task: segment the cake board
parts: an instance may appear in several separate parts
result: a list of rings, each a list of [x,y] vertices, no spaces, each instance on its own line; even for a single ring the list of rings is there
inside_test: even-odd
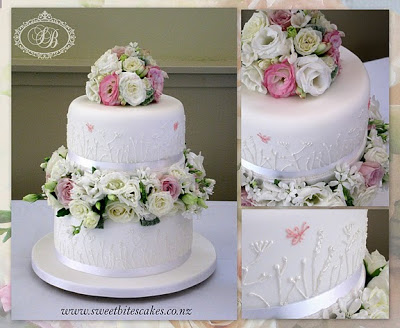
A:
[[[84,295],[114,298],[136,298],[168,294],[180,291],[189,288],[202,282],[211,276],[215,270],[216,266],[216,253],[213,245],[209,240],[197,233],[194,233],[193,238],[192,252],[188,260],[183,264],[173,270],[155,275],[131,278],[118,278],[99,276],[93,275],[75,270],[68,267],[59,262],[57,258],[53,240],[53,233],[50,233],[38,241],[32,249],[32,267],[37,276],[47,283],[64,290]]]

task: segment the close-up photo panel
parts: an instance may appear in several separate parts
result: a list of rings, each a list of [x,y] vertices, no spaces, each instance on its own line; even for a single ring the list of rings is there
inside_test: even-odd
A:
[[[400,0],[68,0],[0,0],[0,214],[0,328],[391,328],[400,326],[400,161]]]

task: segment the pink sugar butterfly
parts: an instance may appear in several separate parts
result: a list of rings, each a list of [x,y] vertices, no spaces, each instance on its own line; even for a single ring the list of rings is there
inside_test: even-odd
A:
[[[303,239],[305,231],[310,228],[306,223],[305,221],[300,228],[296,226],[293,230],[289,229],[286,229],[286,233],[287,233],[286,237],[292,239],[292,245],[295,245],[301,242]]]
[[[268,143],[270,141],[271,137],[269,136],[264,135],[260,133],[257,134],[257,135],[263,143]]]
[[[89,132],[92,133],[94,128],[94,125],[90,124],[91,123],[86,123],[86,125],[88,129]]]
[[[173,126],[175,132],[178,128],[179,124],[178,122],[177,122],[175,122]]]

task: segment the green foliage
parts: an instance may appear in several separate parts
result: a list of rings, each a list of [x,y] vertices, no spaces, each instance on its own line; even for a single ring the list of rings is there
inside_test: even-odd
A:
[[[58,217],[62,217],[70,214],[70,210],[65,208],[60,208],[62,209],[58,210],[56,216]]]

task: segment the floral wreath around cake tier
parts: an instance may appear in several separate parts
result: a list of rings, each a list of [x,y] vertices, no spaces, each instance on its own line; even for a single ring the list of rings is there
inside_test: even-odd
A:
[[[106,51],[91,67],[91,71],[88,75],[89,80],[86,84],[86,94],[89,100],[109,106],[129,105],[133,106],[144,105],[159,101],[164,87],[164,78],[168,77],[167,73],[161,70],[148,51],[140,48],[137,42],[132,42],[125,46],[117,46]]]
[[[185,218],[192,218],[198,216],[203,208],[207,208],[206,201],[213,192],[215,180],[207,178],[203,165],[204,156],[195,154],[188,149],[184,151],[184,164],[176,163],[166,169],[163,173],[153,172],[148,168],[138,169],[134,172],[120,172],[96,169],[94,166],[90,171],[68,160],[67,156],[68,150],[63,145],[42,163],[41,168],[46,172],[46,182],[42,187],[43,193],[26,195],[23,199],[29,202],[34,202],[40,199],[47,199],[49,204],[57,211],[57,217],[71,215],[80,220],[81,224],[73,227],[72,234],[78,234],[83,226],[88,229],[103,228],[105,219],[121,223],[130,222],[137,222],[144,226],[150,226],[159,223],[162,218],[180,212]]]
[[[330,86],[340,71],[340,47],[344,33],[338,30],[336,25],[330,23],[319,10],[269,10],[267,11],[257,11],[244,26],[241,35],[242,83],[250,90],[271,95],[276,98],[283,98],[295,95],[305,98],[307,94],[318,96],[324,93]]]
[[[369,113],[368,132],[366,144],[361,160],[352,165],[346,163],[338,164],[334,171],[334,179],[328,182],[324,181],[309,185],[304,179],[298,179],[283,181],[276,179],[263,179],[244,167],[241,168],[242,177],[241,182],[242,189],[241,196],[241,206],[364,206],[369,204],[375,197],[379,189],[389,181],[389,156],[387,148],[389,124],[385,123],[379,110],[380,104],[373,96],[368,105]]]

